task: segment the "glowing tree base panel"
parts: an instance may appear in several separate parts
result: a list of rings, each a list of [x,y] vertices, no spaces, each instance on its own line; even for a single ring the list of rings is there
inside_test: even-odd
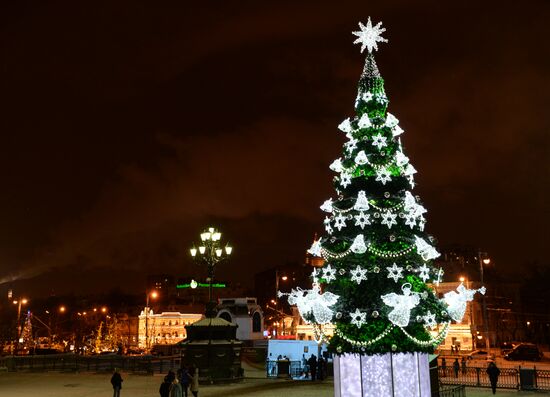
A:
[[[334,357],[334,377],[335,397],[431,397],[428,354],[422,353],[386,353],[386,354],[369,356],[365,355],[345,354]]]

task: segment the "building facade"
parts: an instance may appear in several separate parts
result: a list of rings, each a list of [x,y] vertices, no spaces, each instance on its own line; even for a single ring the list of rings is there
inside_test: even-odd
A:
[[[217,317],[223,318],[227,321],[237,325],[237,339],[245,341],[248,340],[258,340],[264,338],[264,317],[262,309],[258,304],[256,298],[245,297],[243,298],[224,298],[219,300]]]
[[[164,312],[155,314],[151,308],[146,316],[145,309],[141,312],[138,318],[138,347],[143,348],[150,347],[156,344],[174,344],[181,341],[187,337],[185,326],[193,323],[203,318],[203,314],[172,312]],[[147,333],[146,330],[146,322],[147,324]]]

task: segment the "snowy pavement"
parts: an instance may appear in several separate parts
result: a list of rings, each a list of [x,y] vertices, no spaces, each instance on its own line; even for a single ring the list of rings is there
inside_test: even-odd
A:
[[[0,397],[101,397],[111,395],[110,374],[39,373],[0,373]],[[221,385],[202,386],[199,393],[200,397],[221,396],[292,397],[328,397],[333,396],[333,383],[329,381],[318,382],[269,379],[259,378],[247,379],[240,383]],[[124,382],[121,397],[145,397],[158,396],[158,389],[164,375],[147,376],[127,374],[123,374]],[[467,397],[487,397],[492,396],[491,389],[467,388]],[[497,396],[529,396],[534,397],[542,394],[531,392],[519,392],[511,390],[497,390]]]

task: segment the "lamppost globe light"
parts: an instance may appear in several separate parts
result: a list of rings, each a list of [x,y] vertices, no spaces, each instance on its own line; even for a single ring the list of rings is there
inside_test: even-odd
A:
[[[220,248],[217,248],[215,252],[218,257],[221,257],[223,252],[224,251]]]
[[[462,276],[458,279],[462,282],[466,281],[465,280],[465,277]]]
[[[227,244],[225,248],[225,251],[227,255],[231,255],[233,247],[232,247]]]
[[[280,278],[284,281],[285,281],[289,278],[286,276],[287,275],[283,276]]]
[[[206,249],[206,247],[204,246],[199,246],[199,250],[200,254],[204,254]]]
[[[158,295],[157,291],[152,291],[154,292],[150,292],[152,293],[150,294],[152,298],[156,299],[158,296]]]
[[[203,232],[202,234],[201,232],[200,238],[201,236],[201,241],[205,241],[209,240],[210,236],[210,233],[208,232]]]
[[[216,233],[212,233],[212,240],[215,241],[219,241],[221,238],[221,233],[219,232],[214,232]]]
[[[483,262],[486,266],[487,265],[491,262],[491,259],[489,258],[485,258],[484,260],[483,258]]]
[[[197,253],[197,249],[194,247],[190,249],[191,256],[194,257],[195,257]]]
[[[208,230],[210,233],[214,233],[215,229],[216,228],[211,227],[210,226]]]

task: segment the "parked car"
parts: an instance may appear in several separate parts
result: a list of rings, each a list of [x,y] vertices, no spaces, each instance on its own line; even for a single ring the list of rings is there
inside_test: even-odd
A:
[[[483,350],[475,350],[465,356],[469,360],[486,360],[490,359],[490,357],[487,351]]]
[[[525,343],[521,343],[514,347],[511,351],[504,355],[505,360],[519,360],[534,361],[538,361],[543,357],[542,353],[535,344]]]

